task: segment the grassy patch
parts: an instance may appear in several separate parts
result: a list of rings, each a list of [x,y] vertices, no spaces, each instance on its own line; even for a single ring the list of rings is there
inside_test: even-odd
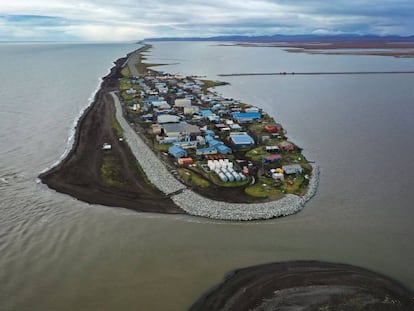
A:
[[[129,66],[125,66],[121,71],[122,76],[126,77],[130,77],[131,75],[130,71],[128,67]]]
[[[253,197],[268,198],[278,198],[283,196],[283,194],[280,190],[273,185],[274,180],[270,179],[264,178],[260,180],[260,181],[253,185],[248,187],[245,189],[245,193]]]
[[[122,98],[126,101],[132,101],[135,97],[132,95],[130,95],[125,92],[121,92],[121,94]]]
[[[115,116],[115,115],[112,116],[111,125],[112,129],[114,130],[118,138],[123,136],[123,130],[120,125]]]
[[[206,188],[210,186],[210,183],[206,180],[203,178],[202,178],[190,170],[183,168],[181,168],[177,169],[177,170],[179,174],[187,184],[193,184],[202,188]]]
[[[301,153],[293,151],[294,152],[283,152],[282,155],[282,165],[295,163],[298,164],[304,164],[308,163],[306,158]]]
[[[124,184],[123,183],[120,176],[119,168],[119,164],[114,156],[108,154],[104,156],[104,160],[102,164],[100,169],[102,178],[104,183],[111,186],[121,186]]]
[[[220,81],[206,80],[200,80],[204,83],[203,88],[203,90],[207,90],[208,88],[212,88],[218,86],[226,85],[229,83]]]
[[[252,124],[249,126],[249,130],[252,132],[256,133],[260,133],[264,132],[264,126],[261,124]]]
[[[260,146],[258,147],[253,149],[247,152],[246,155],[249,158],[253,161],[256,162],[262,162],[263,158],[267,156],[271,155],[271,154],[265,151],[265,147],[264,146]]]
[[[299,195],[303,194],[306,190],[305,178],[301,175],[300,175],[296,177],[289,177],[285,179],[285,181],[281,187],[281,189],[285,191],[286,193],[290,193]]]
[[[169,147],[170,147],[174,144],[160,144],[158,141],[154,140],[154,146],[156,150],[163,152],[168,152]]]

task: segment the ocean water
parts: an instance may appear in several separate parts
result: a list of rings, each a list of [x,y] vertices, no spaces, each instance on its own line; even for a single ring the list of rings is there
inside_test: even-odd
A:
[[[414,290],[414,273],[411,265],[414,260],[414,227],[412,162],[414,129],[412,122],[414,115],[414,75],[330,76],[264,76],[219,78],[232,84],[218,89],[225,95],[262,107],[284,125],[290,138],[301,146],[309,159],[316,161],[321,168],[321,181],[317,196],[298,214],[284,218],[267,221],[244,223],[215,221],[191,217],[138,213],[126,210],[87,204],[51,190],[37,182],[38,173],[57,162],[70,144],[74,122],[89,102],[94,91],[115,60],[138,47],[131,44],[93,44],[12,43],[0,45],[0,192],[0,310],[184,310],[200,295],[232,269],[273,261],[316,259],[357,265],[391,276]],[[221,73],[292,71],[375,71],[414,70],[414,59],[401,59],[375,56],[336,56],[291,54],[277,48],[245,48],[234,46],[220,46],[213,42],[156,43],[148,55],[148,61],[171,64],[158,69],[174,73],[203,75],[216,80]]]

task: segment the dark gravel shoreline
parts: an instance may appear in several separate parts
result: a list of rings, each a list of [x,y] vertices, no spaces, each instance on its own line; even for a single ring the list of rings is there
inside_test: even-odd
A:
[[[324,310],[341,310],[345,311],[364,310],[380,311],[395,310],[414,311],[413,293],[394,280],[374,272],[350,265],[329,263],[316,261],[293,261],[287,262],[266,264],[237,270],[227,275],[223,282],[208,291],[191,306],[189,310],[194,311],[203,311],[232,310],[236,311],[251,310],[269,310],[288,311],[299,310],[303,311]]]
[[[107,76],[103,78],[100,88],[96,94],[93,102],[84,112],[78,121],[72,149],[60,163],[49,170],[39,175],[40,180],[50,188],[62,193],[68,194],[80,200],[90,203],[116,207],[122,207],[142,212],[150,212],[180,214],[184,212],[174,204],[172,200],[148,183],[136,167],[136,160],[127,144],[119,141],[115,132],[112,128],[111,123],[115,115],[115,110],[112,98],[109,93],[117,89],[117,83],[123,65],[130,54],[128,56],[117,60]],[[101,167],[105,154],[101,147],[104,142],[112,145],[111,153],[119,162],[120,171],[119,175],[122,179],[122,183],[118,185],[109,185],[103,181],[101,174]]]

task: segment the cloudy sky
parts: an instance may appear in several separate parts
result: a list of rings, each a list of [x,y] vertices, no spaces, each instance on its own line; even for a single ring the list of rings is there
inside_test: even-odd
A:
[[[342,34],[347,33],[389,35],[387,34],[414,35],[414,0],[254,0],[74,0],[0,0],[0,41],[19,40],[104,41],[130,41],[150,37],[235,35],[302,34]]]

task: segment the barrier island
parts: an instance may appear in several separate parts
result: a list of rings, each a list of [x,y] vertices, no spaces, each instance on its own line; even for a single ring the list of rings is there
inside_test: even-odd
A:
[[[315,194],[318,182],[318,168],[306,159],[301,148],[289,140],[282,125],[260,108],[231,98],[225,98],[214,90],[215,86],[227,84],[223,82],[206,80],[201,77],[175,75],[151,69],[155,64],[143,63],[144,55],[152,46],[146,45],[116,62],[109,75],[103,79],[101,88],[96,95],[95,101],[79,121],[73,149],[62,163],[40,176],[42,181],[58,191],[70,194],[86,202],[130,208],[140,211],[174,213],[188,213],[192,215],[218,219],[237,220],[267,219],[296,213]]]

